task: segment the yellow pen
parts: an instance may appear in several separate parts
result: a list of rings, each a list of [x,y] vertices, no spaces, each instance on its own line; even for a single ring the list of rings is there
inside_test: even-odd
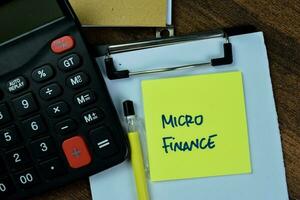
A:
[[[139,200],[147,200],[151,199],[149,197],[147,181],[146,177],[145,168],[143,157],[139,134],[138,134],[136,126],[136,118],[133,103],[133,102],[128,100],[124,102],[123,101],[124,115],[125,115],[128,127],[128,138],[129,136],[131,162],[133,169],[135,180],[138,199]]]

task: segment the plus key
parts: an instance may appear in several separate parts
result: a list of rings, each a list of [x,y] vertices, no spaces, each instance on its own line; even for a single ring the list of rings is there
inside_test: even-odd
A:
[[[89,152],[88,148],[85,142],[81,136],[75,136],[73,137],[68,139],[63,142],[62,147],[65,155],[68,161],[70,167],[74,169],[80,168],[85,166],[91,163],[91,156]]]

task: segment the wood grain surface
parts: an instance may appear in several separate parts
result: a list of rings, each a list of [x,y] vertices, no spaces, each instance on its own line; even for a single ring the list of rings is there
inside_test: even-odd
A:
[[[273,87],[280,126],[284,155],[290,200],[300,200],[300,0],[294,0],[203,0],[174,0],[173,17],[176,35],[181,35],[186,34],[219,28],[245,24],[255,25],[260,30],[264,32],[268,51]],[[93,28],[84,30],[85,35],[92,44],[100,44],[126,42],[134,40],[149,39],[154,37],[155,32],[155,28]],[[37,200],[86,200],[91,199],[88,179],[75,182],[66,186],[32,199]]]

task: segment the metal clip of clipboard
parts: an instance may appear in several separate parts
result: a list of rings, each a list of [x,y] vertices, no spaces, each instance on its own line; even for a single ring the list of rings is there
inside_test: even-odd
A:
[[[199,67],[204,66],[210,66],[214,67],[224,65],[232,64],[233,60],[232,45],[229,40],[230,36],[248,33],[256,31],[256,28],[252,26],[238,26],[240,27],[229,28],[221,30],[207,32],[194,35],[183,36],[164,38],[138,42],[114,45],[107,46],[106,53],[105,62],[105,66],[107,77],[111,80],[127,78],[133,76],[165,72],[179,70],[190,69]],[[212,58],[206,62],[170,67],[155,69],[150,69],[139,71],[120,70],[118,71],[115,66],[113,59],[110,55],[121,53],[152,48],[178,44],[186,42],[208,39],[212,38],[224,38],[223,50],[224,52],[223,57],[216,58]]]

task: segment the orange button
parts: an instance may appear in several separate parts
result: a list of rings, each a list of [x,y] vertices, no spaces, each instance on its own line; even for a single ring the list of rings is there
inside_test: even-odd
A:
[[[73,48],[75,44],[73,37],[69,36],[64,36],[55,40],[51,43],[51,48],[53,52],[59,54],[69,50]]]
[[[91,162],[91,157],[86,144],[82,137],[78,136],[75,136],[64,141],[62,145],[63,150],[70,166],[70,167],[75,169],[80,168],[87,165]]]

